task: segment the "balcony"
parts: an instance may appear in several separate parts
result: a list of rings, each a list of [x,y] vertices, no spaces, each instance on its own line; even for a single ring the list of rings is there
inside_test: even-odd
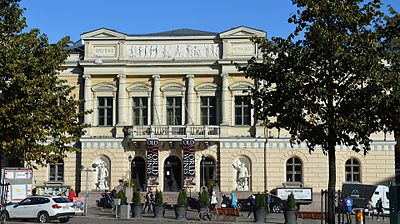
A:
[[[143,138],[153,137],[158,138],[172,138],[193,137],[199,139],[218,138],[220,135],[220,126],[213,126],[191,125],[150,125],[148,126],[126,126],[123,128],[124,138],[128,139]]]

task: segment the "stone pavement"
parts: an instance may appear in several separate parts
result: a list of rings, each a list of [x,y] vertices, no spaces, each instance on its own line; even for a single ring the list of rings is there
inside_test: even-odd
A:
[[[228,221],[221,221],[218,217],[218,219],[213,218],[211,221],[199,221],[197,217],[197,211],[193,210],[189,210],[187,214],[187,221],[179,221],[175,219],[175,215],[173,209],[167,209],[165,214],[165,218],[160,220],[153,218],[152,214],[144,214],[143,218],[137,219],[132,218],[128,220],[116,219],[114,215],[112,214],[111,209],[106,209],[102,212],[101,208],[95,207],[90,207],[88,210],[88,215],[84,216],[78,215],[70,219],[69,223],[74,224],[108,224],[131,223],[145,223],[154,224],[155,222],[162,223],[207,223],[211,224],[218,223],[234,223],[234,220]],[[267,223],[276,224],[284,224],[284,220],[283,213],[271,213],[267,215]],[[240,212],[240,216],[237,218],[236,223],[250,223],[254,222],[253,214],[249,219],[247,216],[248,212]],[[298,219],[298,224],[318,224],[325,223],[320,220],[304,219]],[[385,221],[380,220],[379,223],[376,219],[372,220],[366,220],[365,224],[389,224],[389,217],[385,217]],[[28,223],[25,221],[19,221],[17,222],[7,222],[10,223]],[[352,220],[352,224],[355,224],[355,218],[353,215]],[[58,223],[58,221],[52,221],[52,223]]]

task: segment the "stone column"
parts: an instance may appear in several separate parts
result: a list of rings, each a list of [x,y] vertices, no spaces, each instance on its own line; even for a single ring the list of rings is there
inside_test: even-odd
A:
[[[118,125],[121,126],[125,125],[126,123],[127,106],[126,87],[126,75],[122,74],[120,74],[117,76],[118,80]]]
[[[91,107],[91,87],[92,87],[91,82],[91,75],[85,74],[84,76],[83,74],[84,82],[84,101],[85,99],[84,105],[84,109],[85,111],[93,109]],[[91,119],[92,115],[91,113],[89,114],[85,114],[84,117],[84,123],[87,124],[92,124],[92,120]]]
[[[195,122],[196,118],[194,113],[195,101],[194,82],[194,75],[192,74],[190,74],[186,76],[187,80],[187,115],[186,124],[195,124]]]
[[[161,109],[162,111],[161,102],[160,81],[160,76],[158,75],[154,75],[152,76],[153,80],[153,110],[152,123],[153,125],[157,125],[161,124]]]
[[[229,77],[227,73],[222,73],[221,75],[222,81],[221,100],[221,108],[222,114],[221,125],[228,125],[228,85],[229,85],[228,81],[228,77]]]

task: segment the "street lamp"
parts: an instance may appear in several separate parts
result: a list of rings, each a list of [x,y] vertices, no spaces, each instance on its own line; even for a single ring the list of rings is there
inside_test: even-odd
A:
[[[202,162],[203,168],[202,166],[203,176],[203,188],[206,184],[204,183],[206,182],[205,177],[205,155],[202,155]]]
[[[82,164],[80,168],[82,170],[80,171],[85,171],[86,173],[86,187],[85,204],[85,209],[84,213],[86,217],[87,214],[87,210],[88,198],[89,195],[88,190],[88,175],[89,177],[88,173],[91,172],[95,172],[96,170],[97,164],[95,163],[93,163],[92,166],[93,169],[89,168],[84,168],[84,167]]]
[[[133,159],[131,155],[128,156],[129,166],[129,186],[128,184],[130,190],[131,184],[131,176],[132,176],[131,172],[131,168],[132,164],[131,165],[132,159]]]

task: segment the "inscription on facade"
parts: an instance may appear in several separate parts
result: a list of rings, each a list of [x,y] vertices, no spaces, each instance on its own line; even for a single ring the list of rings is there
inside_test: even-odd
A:
[[[168,45],[127,45],[127,56],[130,58],[219,58],[219,48],[217,44],[170,44]]]
[[[252,44],[232,44],[230,48],[230,55],[255,55],[255,46]]]
[[[96,47],[95,46],[94,51],[95,56],[114,56],[116,55],[116,51],[115,47]]]

